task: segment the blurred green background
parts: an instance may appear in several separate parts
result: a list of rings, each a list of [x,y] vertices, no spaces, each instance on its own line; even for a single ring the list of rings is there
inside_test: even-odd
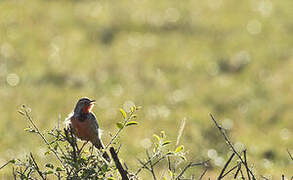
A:
[[[136,158],[142,156],[152,139],[152,134],[164,131],[175,142],[182,119],[186,119],[186,126],[181,140],[188,152],[187,156],[194,161],[212,158],[212,167],[207,174],[211,177],[219,171],[228,157],[228,149],[221,136],[215,128],[208,114],[212,112],[228,131],[238,149],[247,148],[249,161],[260,174],[279,180],[282,174],[292,175],[292,164],[285,149],[293,150],[292,132],[293,126],[293,46],[293,1],[250,0],[246,1],[222,0],[193,1],[165,0],[134,0],[126,1],[102,0],[98,1],[88,0],[0,0],[0,7],[0,128],[0,166],[13,157],[21,158],[31,151],[39,155],[39,159],[43,158],[44,148],[39,146],[40,139],[23,131],[27,126],[27,122],[16,112],[23,103],[31,108],[33,117],[41,129],[48,130],[56,126],[58,115],[63,119],[71,112],[78,98],[85,96],[98,100],[94,110],[104,131],[103,139],[107,143],[109,139],[109,132],[114,132],[116,122],[121,119],[119,112],[119,107],[126,107],[134,103],[144,107],[138,114],[139,127],[131,127],[122,134],[122,146],[121,155],[132,169],[136,168]],[[0,179],[11,173],[11,167],[0,171]]]

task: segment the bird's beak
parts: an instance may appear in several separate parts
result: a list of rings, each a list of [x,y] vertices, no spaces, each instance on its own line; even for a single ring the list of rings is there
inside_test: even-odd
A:
[[[90,104],[95,104],[96,100],[92,100],[91,99]]]

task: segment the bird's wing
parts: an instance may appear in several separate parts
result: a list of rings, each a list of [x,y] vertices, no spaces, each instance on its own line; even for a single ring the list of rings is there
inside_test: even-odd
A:
[[[88,118],[90,122],[92,130],[96,133],[97,133],[98,136],[100,139],[101,135],[98,123],[96,117],[93,113],[90,113]]]
[[[94,132],[94,136],[92,140],[92,143],[99,149],[103,149],[104,147],[103,142],[101,140],[101,129],[100,131],[99,126],[96,118],[94,114],[92,113],[90,113],[88,118],[90,125],[91,131]]]

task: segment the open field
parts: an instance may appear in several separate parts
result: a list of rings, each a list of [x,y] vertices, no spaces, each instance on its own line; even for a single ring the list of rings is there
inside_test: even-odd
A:
[[[120,119],[119,108],[134,103],[143,107],[138,114],[139,126],[127,130],[121,136],[122,146],[121,155],[131,168],[135,168],[136,158],[141,156],[153,134],[164,130],[171,139],[176,141],[181,120],[186,118],[186,125],[181,142],[189,151],[187,157],[195,161],[211,158],[207,152],[217,152],[212,161],[213,168],[209,170],[210,178],[215,175],[229,156],[229,150],[210,119],[209,112],[213,114],[225,127],[238,148],[247,148],[249,161],[257,169],[257,173],[280,180],[282,173],[291,178],[293,165],[285,149],[293,150],[293,110],[293,20],[293,1],[289,0],[278,1],[262,0],[237,1],[227,0],[192,1],[144,0],[119,1],[107,0],[96,1],[90,0],[78,1],[72,0],[1,0],[0,5],[0,127],[0,165],[14,157],[22,158],[29,152],[37,153],[40,160],[45,150],[39,147],[40,139],[22,130],[28,126],[25,119],[16,112],[24,103],[31,108],[33,117],[41,129],[48,130],[56,126],[59,114],[63,120],[72,110],[78,98],[85,96],[98,100],[94,109],[104,133],[103,138],[106,143],[109,139],[109,133],[115,130],[115,123]],[[11,174],[11,167],[0,170],[0,179]]]

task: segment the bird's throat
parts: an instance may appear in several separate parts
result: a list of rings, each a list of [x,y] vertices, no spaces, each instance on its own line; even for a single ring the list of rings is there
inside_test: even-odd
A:
[[[87,114],[88,112],[89,114],[93,106],[93,104],[89,104],[91,105],[85,107],[82,109],[83,113]]]

